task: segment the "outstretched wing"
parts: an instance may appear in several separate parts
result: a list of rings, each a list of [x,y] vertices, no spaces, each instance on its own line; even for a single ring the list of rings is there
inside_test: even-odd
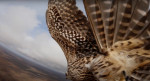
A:
[[[145,31],[150,32],[146,29],[150,26],[147,25],[150,23],[149,17],[150,13],[149,8],[149,0],[85,0],[83,1],[85,6],[85,7],[92,29],[93,32],[99,47],[100,48],[103,50],[107,50],[107,48],[111,47],[114,43],[118,41],[125,40],[132,38],[140,37],[143,36],[143,35]]]
[[[140,66],[135,66],[135,68],[134,70],[130,72],[129,76],[123,78],[126,78],[126,81],[149,81],[150,79],[150,34],[150,9],[149,11],[150,0],[85,0],[83,1],[85,6],[85,7],[92,29],[93,32],[99,47],[100,48],[105,51],[109,48],[115,47],[114,43],[118,41],[122,42],[123,41],[127,42],[126,45],[123,43],[119,43],[120,46],[116,46],[116,47],[120,49],[119,51],[122,51],[120,48],[124,48],[123,45],[128,46],[125,48],[127,48],[131,50],[135,49],[138,51],[134,52],[134,53],[138,58],[134,60],[136,60],[140,61]],[[129,45],[132,43],[127,39],[133,39],[133,38],[142,40],[143,43],[144,41],[144,45],[139,47],[137,46],[132,49],[130,49]],[[139,45],[139,42],[133,41],[135,44],[132,45]],[[112,76],[110,75],[104,75],[104,76],[100,76],[105,78],[106,78],[106,76]],[[96,72],[97,74],[99,73],[100,74],[97,70]],[[103,68],[99,66],[98,66],[98,68]],[[102,73],[105,73],[105,71],[102,71]],[[99,76],[98,76],[99,79],[101,77]],[[108,66],[104,66],[104,68],[106,67]],[[106,73],[108,72],[106,69]],[[102,63],[99,64],[103,65]]]
[[[141,32],[144,32],[146,28],[147,30],[148,26],[146,25],[150,23],[149,20],[150,19],[147,19],[150,14],[149,8],[149,4],[150,0],[138,0],[134,9],[134,11],[132,15],[131,21],[129,26],[130,28],[129,27],[128,31],[125,36],[124,39],[129,39],[135,37],[137,37],[141,35]],[[145,21],[148,20],[148,22]]]
[[[68,61],[72,61],[77,58],[81,58],[87,56],[94,55],[92,54],[96,54],[100,51],[98,51],[98,47],[94,38],[92,31],[91,31],[89,23],[86,18],[80,10],[76,7],[76,3],[75,0],[49,0],[48,7],[48,9],[46,13],[46,19],[49,30],[51,35],[57,42],[61,47],[63,50]]]

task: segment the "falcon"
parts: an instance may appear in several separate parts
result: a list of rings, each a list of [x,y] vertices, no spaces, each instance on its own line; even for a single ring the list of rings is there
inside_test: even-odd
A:
[[[66,57],[68,66],[67,64],[68,69],[66,73],[66,78],[75,81],[150,81],[150,13],[149,6],[150,0],[83,0],[84,5],[87,17],[82,12],[76,5],[76,0],[49,0],[48,4],[48,8],[46,14],[46,20],[50,33],[53,38],[59,45],[62,49]]]

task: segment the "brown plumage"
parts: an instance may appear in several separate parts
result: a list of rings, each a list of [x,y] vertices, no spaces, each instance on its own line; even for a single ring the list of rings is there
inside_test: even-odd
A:
[[[67,60],[68,64],[68,70],[65,77],[74,81],[150,81],[150,15],[149,4],[150,0],[83,0],[83,1],[87,15],[87,19],[83,14],[77,7],[75,0],[49,0],[48,7],[46,14],[46,19],[49,30],[51,35],[57,42],[63,50]]]

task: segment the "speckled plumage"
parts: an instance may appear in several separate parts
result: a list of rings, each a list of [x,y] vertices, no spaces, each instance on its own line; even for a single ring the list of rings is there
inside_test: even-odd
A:
[[[129,0],[83,0],[83,1],[87,15],[87,19],[83,14],[77,7],[75,0],[49,0],[48,7],[46,14],[46,19],[49,30],[51,35],[57,42],[63,50],[67,60],[68,66],[68,70],[65,77],[74,81],[150,81],[150,32],[149,34],[150,28],[150,15],[149,4],[150,0],[133,0],[135,1]]]

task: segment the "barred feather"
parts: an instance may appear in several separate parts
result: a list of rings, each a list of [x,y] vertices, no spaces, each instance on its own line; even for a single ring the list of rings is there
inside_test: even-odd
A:
[[[98,4],[96,0],[84,0],[84,3],[85,7],[89,20],[91,24],[92,29],[95,36],[97,42],[99,46],[100,51],[102,48],[103,50],[106,49],[106,41],[104,27],[102,18],[102,14],[100,5]]]
[[[107,47],[110,47],[113,43],[113,41],[112,41],[114,37],[115,24],[116,16],[116,14],[115,16],[117,9],[117,5],[116,7],[117,0],[98,0],[98,2],[101,7],[102,15],[102,19],[104,22],[103,26],[104,25],[105,32],[104,30],[106,38]]]
[[[146,40],[147,39],[143,38],[149,35],[150,20],[149,15],[150,15],[149,6],[149,0],[88,0],[84,0],[84,2],[88,17],[93,29],[93,33],[97,34],[103,32],[105,36],[107,48],[106,56],[100,56],[94,59],[89,65],[91,70],[95,76],[99,81],[113,81],[117,80],[120,81],[124,80],[128,81],[129,80],[149,81],[150,74],[145,75],[145,73],[142,73],[143,76],[144,74],[146,78],[144,79],[140,76],[135,76],[139,74],[137,73],[133,73],[140,67],[146,67],[145,63],[150,63],[150,56],[149,49],[150,41]],[[96,17],[96,14],[90,15],[94,10],[94,9],[90,11],[89,5],[91,1],[93,2],[92,5],[94,4],[94,5],[98,6],[98,9],[94,11],[96,12],[100,12],[101,16],[100,16],[102,24],[103,31],[97,31],[95,23],[93,23],[95,18],[93,20],[92,17],[94,16]],[[98,42],[103,39],[99,38],[95,34],[95,38],[97,38]],[[123,75],[122,71],[123,72],[125,73]],[[95,22],[98,23],[100,22]]]
[[[147,17],[144,29],[141,31],[142,32],[138,34],[137,37],[140,37],[142,39],[149,37],[150,37],[150,31],[149,33],[150,29],[150,9],[147,13],[146,19]]]
[[[116,23],[116,27],[114,42],[118,41],[123,40],[123,38],[126,33],[128,28],[129,28],[129,23],[130,25],[131,18],[133,7],[134,7],[132,3],[135,1],[129,0],[120,0],[118,3],[117,19]]]
[[[129,39],[135,37],[141,32],[142,32],[142,31],[144,28],[146,22],[147,14],[149,7],[149,0],[138,0],[137,4],[136,5],[135,9],[133,13],[131,22],[129,26],[128,31],[125,36],[124,39]],[[143,6],[144,4],[144,8]]]

